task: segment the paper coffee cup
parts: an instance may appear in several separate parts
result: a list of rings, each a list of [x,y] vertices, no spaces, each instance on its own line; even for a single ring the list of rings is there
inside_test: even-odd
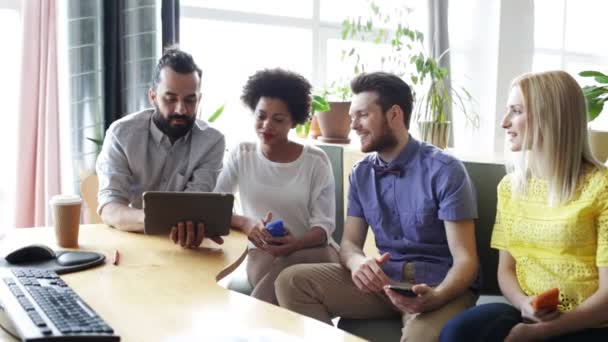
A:
[[[73,248],[78,247],[78,237],[80,220],[80,216],[82,200],[79,195],[56,195],[51,198],[50,202],[52,209],[54,222],[54,226],[57,243],[60,247]]]

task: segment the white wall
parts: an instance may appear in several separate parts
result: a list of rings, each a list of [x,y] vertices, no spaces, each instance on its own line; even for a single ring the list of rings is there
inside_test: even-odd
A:
[[[504,130],[500,126],[501,121],[505,110],[510,84],[513,79],[519,75],[531,71],[534,52],[534,11],[533,0],[503,0],[501,3],[501,9],[498,62],[498,71],[496,83],[496,119],[494,139],[494,151],[501,154],[504,150]]]
[[[496,85],[498,58],[498,43],[500,16],[500,0],[461,0],[450,2],[449,23],[450,44],[452,53],[451,68],[454,87],[463,86],[473,95],[475,102],[471,109],[480,116],[480,128],[465,127],[466,121],[462,119],[461,113],[454,113],[455,137],[454,141],[457,150],[475,151],[476,154],[485,155],[493,153],[493,129],[495,125],[496,95]]]
[[[504,133],[500,125],[506,102],[510,82],[516,76],[531,70],[534,45],[533,35],[534,23],[533,0],[460,0],[450,2],[449,24],[454,86],[464,86],[473,96],[476,102],[472,109],[480,116],[480,125],[477,129],[465,126],[466,122],[460,113],[455,113],[455,145],[457,150],[480,156],[502,155],[504,142]]]

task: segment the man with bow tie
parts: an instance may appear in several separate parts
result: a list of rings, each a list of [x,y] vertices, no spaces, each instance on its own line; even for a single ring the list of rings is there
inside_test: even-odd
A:
[[[331,319],[336,316],[361,319],[387,317],[401,315],[403,323],[402,340],[415,341],[436,341],[445,322],[458,313],[475,304],[479,287],[478,262],[475,243],[474,220],[478,215],[473,186],[462,163],[434,146],[414,139],[409,133],[409,123],[412,110],[412,97],[410,87],[396,75],[380,72],[358,75],[350,84],[354,95],[350,106],[351,125],[360,138],[362,152],[370,153],[354,166],[351,173],[348,200],[348,213],[340,252],[341,264],[296,265],[283,271],[275,283],[276,293],[281,306],[331,324]],[[368,226],[372,229],[381,257],[374,258],[366,256],[362,250],[366,238]],[[412,296],[405,296],[387,288],[387,284],[411,285]]]

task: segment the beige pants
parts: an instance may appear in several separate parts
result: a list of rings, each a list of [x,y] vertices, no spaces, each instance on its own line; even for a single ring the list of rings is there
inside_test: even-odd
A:
[[[324,246],[320,247],[302,249],[283,257],[275,257],[268,253],[258,249],[249,249],[246,269],[249,282],[255,287],[251,295],[252,297],[277,305],[278,303],[275,293],[274,282],[281,271],[290,266],[300,264],[330,262],[339,262],[338,252],[332,246]]]
[[[352,280],[350,271],[336,263],[327,263],[312,265],[297,265],[287,268],[280,274],[275,283],[276,293],[280,306],[287,308],[298,313],[312,317],[331,325],[332,317],[340,317],[361,319],[395,317],[401,314],[392,304],[384,293],[366,293],[358,289]],[[403,324],[401,341],[437,341],[442,327],[447,321],[458,313],[474,305],[478,297],[468,290],[466,293],[454,299],[442,307],[433,311],[420,314],[402,314],[402,320]]]

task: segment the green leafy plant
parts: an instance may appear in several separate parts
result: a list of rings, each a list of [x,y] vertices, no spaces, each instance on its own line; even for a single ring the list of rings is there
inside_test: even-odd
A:
[[[223,103],[222,105],[215,110],[208,118],[207,120],[210,124],[211,123],[215,121],[220,117],[224,110],[225,106]]]
[[[304,138],[308,136],[310,129],[310,121],[316,112],[322,112],[329,111],[331,107],[330,106],[324,94],[319,95],[313,95],[311,103],[311,114],[308,120],[303,124],[296,125],[295,129],[298,136]]]
[[[336,101],[344,101],[342,102],[350,101],[352,94],[348,81],[340,79],[333,81],[322,90],[321,95],[323,97],[329,101],[333,100]],[[322,111],[327,111],[325,110],[319,110]]]
[[[468,122],[475,127],[479,127],[479,116],[468,109],[467,103],[474,101],[469,92],[462,88],[455,88],[448,85],[449,69],[439,66],[439,60],[449,52],[445,51],[437,60],[425,52],[423,33],[407,25],[407,18],[412,12],[411,8],[402,6],[389,9],[381,8],[370,0],[370,15],[366,18],[359,17],[346,19],[342,23],[342,39],[369,42],[378,45],[385,45],[388,52],[379,56],[381,68],[386,71],[391,72],[409,81],[416,105],[413,116],[416,121],[423,121],[441,123],[446,122],[448,118],[447,113],[455,106],[464,114]],[[367,67],[363,61],[361,49],[356,47],[352,47],[342,52],[343,59],[354,61],[353,71],[355,75],[366,71]]]
[[[422,85],[422,90],[419,94],[420,98],[416,99],[416,109],[414,112],[414,116],[417,121],[435,122],[440,123],[448,121],[448,114],[455,105],[473,127],[479,128],[479,118],[477,114],[469,111],[467,107],[467,103],[472,103],[473,99],[470,93],[463,86],[457,89],[447,85],[446,81],[449,74],[448,68],[440,67],[437,60],[419,53],[418,56],[413,57],[412,60],[416,66],[417,75],[412,76],[412,83],[415,85]],[[444,57],[447,51],[438,58]],[[424,81],[428,81],[425,86]]]
[[[585,86],[582,89],[587,102],[587,117],[588,121],[594,120],[603,110],[605,102],[608,101],[608,76],[598,71],[583,71],[578,74],[583,77],[593,77],[598,84],[598,85]]]
[[[94,143],[95,144],[97,145],[95,146],[101,147],[103,144],[103,140],[99,139],[92,138],[88,137],[86,137],[86,139]]]
[[[103,144],[103,139],[96,138],[86,137],[86,139],[92,142],[96,145],[96,153],[98,156],[101,151]]]

